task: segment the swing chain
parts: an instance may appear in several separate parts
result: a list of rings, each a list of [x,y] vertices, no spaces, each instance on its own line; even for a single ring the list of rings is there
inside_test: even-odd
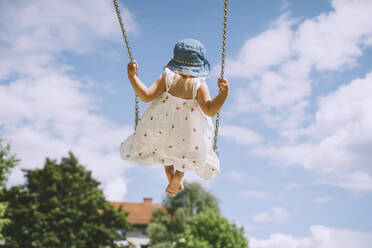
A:
[[[224,10],[223,25],[222,44],[221,64],[221,70],[219,80],[222,80],[224,77],[225,57],[226,49],[226,40],[227,26],[228,6],[228,0],[224,0]],[[213,148],[215,152],[217,149],[217,142],[219,127],[219,120],[220,112],[217,112],[215,123],[215,130]],[[221,90],[222,89],[219,89],[219,93]]]
[[[224,9],[223,26],[222,43],[222,47],[221,64],[221,68],[220,79],[223,79],[224,75],[225,60],[226,46],[226,41],[227,25],[228,7],[228,0],[224,0]]]
[[[120,11],[117,0],[113,0],[115,8],[119,22],[124,40],[125,42],[129,58],[130,58],[130,62],[133,62],[133,59],[131,50],[127,36],[126,31],[124,27],[123,21],[121,16]],[[135,94],[135,130],[136,128],[138,123],[139,117],[139,99],[137,94]]]
[[[222,80],[224,76],[225,57],[226,49],[226,40],[227,26],[228,4],[228,0],[224,0],[224,9],[223,26],[222,43],[221,66],[221,71],[219,79]],[[132,52],[131,51],[127,36],[122,19],[119,8],[117,0],[113,0],[118,18],[121,29],[126,46],[129,57],[131,62],[133,62]],[[216,116],[215,127],[214,143],[213,146],[214,151],[218,150],[217,149],[217,140],[219,128],[219,120],[220,112],[218,112]],[[135,130],[136,128],[138,123],[139,117],[139,101],[137,93],[135,96]]]

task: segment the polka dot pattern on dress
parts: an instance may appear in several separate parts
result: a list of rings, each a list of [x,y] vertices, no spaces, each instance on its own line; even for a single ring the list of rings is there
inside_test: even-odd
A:
[[[213,124],[210,118],[207,117],[198,106],[196,98],[186,100],[174,96],[167,92],[171,84],[173,72],[166,77],[167,89],[163,94],[153,101],[146,111],[142,115],[135,132],[126,140],[120,150],[122,158],[134,164],[143,165],[150,165],[155,164],[172,165],[176,168],[185,172],[189,170],[194,172],[202,178],[206,180],[218,174],[219,170],[219,160],[212,148],[213,131]]]

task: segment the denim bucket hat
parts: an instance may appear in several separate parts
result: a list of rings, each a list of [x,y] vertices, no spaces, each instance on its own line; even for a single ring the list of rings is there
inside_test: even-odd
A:
[[[205,49],[201,42],[197,40],[193,39],[184,39],[178,42],[177,42],[174,48],[174,56],[165,67],[170,69],[172,71],[181,74],[187,74],[196,77],[205,77],[209,75],[210,71],[210,65],[205,56]]]

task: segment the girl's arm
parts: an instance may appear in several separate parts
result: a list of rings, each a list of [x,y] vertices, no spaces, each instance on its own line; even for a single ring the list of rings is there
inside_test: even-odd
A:
[[[211,117],[213,117],[220,109],[223,105],[228,95],[229,87],[228,79],[224,78],[223,79],[218,81],[218,86],[221,90],[215,98],[211,100],[210,95],[207,84],[206,85],[205,80],[198,89],[197,98],[198,103],[205,114]]]
[[[139,67],[136,61],[133,61],[133,63],[129,62],[127,67],[128,73],[128,78],[130,81],[136,93],[140,98],[143,102],[148,102],[153,100],[160,96],[164,91],[165,89],[165,75],[164,73],[158,77],[155,81],[149,88],[143,83],[142,82],[137,75],[137,71]]]

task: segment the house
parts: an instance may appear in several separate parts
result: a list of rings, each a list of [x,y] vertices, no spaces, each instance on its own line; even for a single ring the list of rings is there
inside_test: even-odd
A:
[[[152,198],[144,198],[143,203],[125,202],[110,202],[111,205],[118,208],[121,206],[123,210],[129,213],[128,218],[129,223],[131,223],[133,227],[133,231],[119,230],[126,235],[126,241],[120,241],[117,243],[123,247],[138,248],[149,248],[150,239],[146,234],[146,229],[150,222],[151,215],[153,211],[160,208],[165,208],[160,204],[152,204]]]

